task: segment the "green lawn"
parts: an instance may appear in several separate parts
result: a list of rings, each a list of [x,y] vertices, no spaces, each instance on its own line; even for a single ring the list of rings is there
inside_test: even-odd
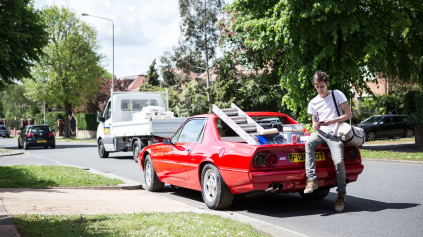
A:
[[[0,148],[0,152],[2,152],[11,151],[9,149]]]
[[[87,142],[91,142],[95,143],[97,141],[94,139],[90,140],[86,139],[74,138],[56,138],[57,141],[80,141]]]
[[[99,215],[87,216],[89,215],[74,215],[70,216],[62,215],[58,216],[44,215],[17,215],[13,216],[13,220],[17,225],[19,233],[23,236],[49,236],[53,237],[78,236],[270,236],[256,230],[249,225],[229,219],[214,215],[189,213],[142,213],[140,214],[121,214]]]
[[[388,139],[384,140],[368,141],[364,143],[364,145],[375,144],[395,143],[415,143],[415,138],[399,138],[395,139]]]
[[[85,186],[103,186],[120,184],[124,183],[121,180],[108,178],[103,176],[94,174],[82,169],[74,167],[58,166],[36,165],[18,165],[14,166],[0,166],[0,188],[23,188],[46,187],[62,187]]]
[[[408,152],[399,152],[390,150],[386,151],[386,150],[381,151],[362,149],[360,149],[361,154],[362,158],[375,159],[387,159],[402,160],[423,161],[423,152],[414,152],[416,153]]]

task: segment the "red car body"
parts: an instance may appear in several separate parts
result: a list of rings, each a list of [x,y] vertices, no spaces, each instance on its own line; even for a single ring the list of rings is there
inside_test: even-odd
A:
[[[305,162],[290,162],[288,154],[297,153],[305,153],[304,143],[294,145],[288,144],[252,145],[244,143],[225,141],[220,138],[216,123],[218,117],[213,114],[195,116],[189,119],[202,118],[206,119],[201,141],[197,143],[154,144],[146,147],[140,152],[138,160],[143,171],[146,156],[149,155],[155,171],[159,180],[164,183],[195,190],[202,191],[201,176],[203,167],[207,164],[212,164],[216,167],[227,186],[233,194],[250,193],[256,191],[296,192],[304,190],[306,181],[305,168]],[[336,173],[328,145],[322,144],[316,148],[316,152],[323,152],[326,159],[322,161],[316,161],[317,183],[319,187],[336,187]],[[345,145],[344,150],[344,159],[347,182],[355,182],[364,168],[358,148]],[[266,165],[259,167],[255,165],[254,158],[259,152],[265,154],[272,153],[276,154],[277,160],[273,166]],[[285,114],[270,112],[246,112],[251,117],[280,117],[285,123],[294,124],[299,124],[294,120]],[[355,159],[351,159],[351,153],[355,153]],[[177,130],[173,136],[179,131]]]

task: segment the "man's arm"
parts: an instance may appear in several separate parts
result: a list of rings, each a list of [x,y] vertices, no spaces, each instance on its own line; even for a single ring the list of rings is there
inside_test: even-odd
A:
[[[343,122],[353,117],[352,114],[351,110],[347,102],[345,102],[340,105],[341,109],[345,112],[344,114],[334,119],[328,119],[323,123],[319,125],[323,126],[328,126],[337,123]]]

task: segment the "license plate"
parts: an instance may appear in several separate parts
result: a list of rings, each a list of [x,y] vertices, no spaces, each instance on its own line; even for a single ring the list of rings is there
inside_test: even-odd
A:
[[[305,162],[305,153],[291,153],[287,156],[289,157],[289,162],[292,163],[301,162]],[[318,161],[324,161],[325,159],[325,157],[324,152],[315,152],[315,160]]]
[[[44,140],[37,140],[37,143],[46,143],[48,141]]]

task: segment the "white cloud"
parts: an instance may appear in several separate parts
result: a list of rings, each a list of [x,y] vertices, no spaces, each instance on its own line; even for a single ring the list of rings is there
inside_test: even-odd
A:
[[[84,17],[80,15],[83,13],[108,18],[114,20],[114,47],[115,74],[119,77],[137,74],[141,72],[145,73],[155,57],[157,62],[165,50],[177,45],[180,34],[179,24],[180,20],[178,1],[174,0],[156,0],[152,1],[144,0],[124,0],[118,1],[84,0],[35,0],[35,7],[40,9],[46,5],[68,6],[72,8],[80,18],[97,29],[99,42],[102,47],[100,53],[106,55],[108,65],[104,67],[110,72],[112,72],[112,29],[111,22],[106,20],[90,17]]]

